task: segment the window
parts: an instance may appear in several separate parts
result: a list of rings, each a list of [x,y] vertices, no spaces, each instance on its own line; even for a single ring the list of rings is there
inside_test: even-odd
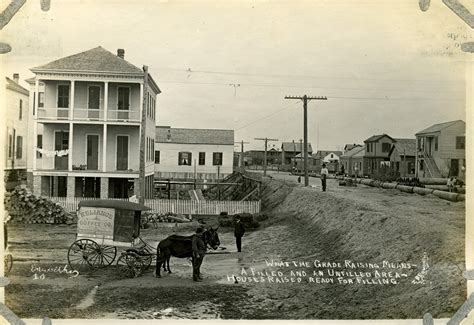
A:
[[[437,151],[438,151],[438,137],[434,137],[434,150]]]
[[[38,106],[39,108],[43,108],[44,106],[44,92],[39,92],[38,95]]]
[[[69,85],[58,85],[58,98],[57,107],[60,108],[69,108]]]
[[[423,160],[420,160],[420,166],[419,167],[420,171],[423,171],[424,167],[424,165]]]
[[[370,143],[368,143],[367,142],[366,147],[367,152],[370,152]]]
[[[23,110],[23,101],[21,98],[19,101],[19,120],[22,120]]]
[[[335,155],[331,154],[331,158],[334,158],[334,156]]]
[[[456,149],[465,149],[465,136],[460,136],[462,137],[456,137]]]
[[[391,144],[389,143],[382,143],[382,152],[389,152],[391,148]]]
[[[130,88],[126,87],[118,87],[118,110],[129,110],[130,100]]]
[[[191,164],[192,154],[189,152],[179,152],[178,159],[178,165],[184,165],[191,166]]]
[[[12,149],[13,151],[13,136],[11,135],[9,135],[8,148],[8,157],[11,158],[13,154]]]
[[[154,157],[155,164],[159,164],[160,162],[160,151],[155,150],[155,159]]]
[[[17,136],[17,144],[16,157],[17,159],[21,159],[22,157],[23,137],[21,136]]]
[[[199,152],[199,165],[205,165],[205,152]]]
[[[42,142],[43,142],[43,138],[41,134],[38,134],[37,137],[37,148],[41,149],[43,145]],[[36,153],[36,157],[38,158],[42,158],[42,153],[41,153],[37,151]]]
[[[214,154],[213,152],[213,164],[214,166],[218,165],[222,165],[222,163],[223,153],[219,152],[215,152]]]

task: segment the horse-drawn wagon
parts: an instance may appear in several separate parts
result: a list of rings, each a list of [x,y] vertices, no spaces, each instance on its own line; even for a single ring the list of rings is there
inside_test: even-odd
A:
[[[67,259],[70,267],[82,273],[90,273],[112,264],[117,256],[118,248],[123,249],[117,261],[118,268],[123,274],[129,277],[135,277],[139,275],[150,266],[155,255],[153,248],[140,238],[141,212],[151,209],[143,205],[131,202],[118,200],[86,200],[79,203],[77,214],[77,232],[76,241],[69,247]]]

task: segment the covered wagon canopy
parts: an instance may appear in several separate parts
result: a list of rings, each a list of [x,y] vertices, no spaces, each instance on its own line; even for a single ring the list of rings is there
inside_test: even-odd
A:
[[[123,210],[142,211],[146,211],[152,209],[148,207],[140,204],[132,202],[120,200],[104,200],[88,200],[80,201],[78,207],[94,207],[111,208]]]

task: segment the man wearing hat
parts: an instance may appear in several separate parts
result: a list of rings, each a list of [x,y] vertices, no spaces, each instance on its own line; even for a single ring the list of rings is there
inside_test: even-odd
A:
[[[237,251],[240,252],[241,252],[241,239],[243,236],[245,232],[245,229],[243,223],[242,223],[239,215],[236,215],[235,219],[236,219],[235,225],[234,228],[234,236],[236,237],[236,241]]]
[[[206,245],[202,237],[204,232],[204,228],[200,227],[196,231],[196,235],[193,235],[192,244],[192,252],[193,258],[192,256],[193,274],[193,280],[199,282],[203,280],[200,274],[200,267],[202,263],[204,256],[206,252]]]

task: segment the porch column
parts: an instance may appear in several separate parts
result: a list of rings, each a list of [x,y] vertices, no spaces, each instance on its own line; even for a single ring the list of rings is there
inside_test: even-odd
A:
[[[104,82],[104,115],[103,117],[104,121],[107,121],[107,117],[108,103],[108,81]]]
[[[39,80],[40,79],[36,78],[35,83],[35,88],[34,97],[35,99],[33,105],[34,105],[33,112],[34,110],[33,123],[33,137],[32,141],[33,145],[32,166],[33,170],[36,170],[37,162],[37,119],[38,115],[39,89]]]
[[[107,124],[106,122],[103,126],[103,136],[102,155],[102,166],[101,170],[104,172],[106,172],[107,168],[106,162],[107,152]]]
[[[101,177],[100,180],[100,198],[103,199],[107,199],[109,195],[109,178],[107,177]]]
[[[73,176],[67,176],[67,193],[66,195],[68,198],[75,197],[75,177]]]
[[[73,120],[74,114],[74,110],[75,92],[75,81],[73,80],[71,80],[71,88],[70,93],[71,91],[71,97],[69,105],[69,120]]]
[[[140,115],[139,113],[140,120],[141,120],[143,108],[143,99],[144,87],[143,83],[140,83],[140,103],[139,101]]]
[[[73,136],[73,124],[71,121],[69,124],[69,133],[68,148],[69,152],[68,157],[68,170],[70,171],[74,170],[72,169],[73,161],[73,141],[74,137]]]

